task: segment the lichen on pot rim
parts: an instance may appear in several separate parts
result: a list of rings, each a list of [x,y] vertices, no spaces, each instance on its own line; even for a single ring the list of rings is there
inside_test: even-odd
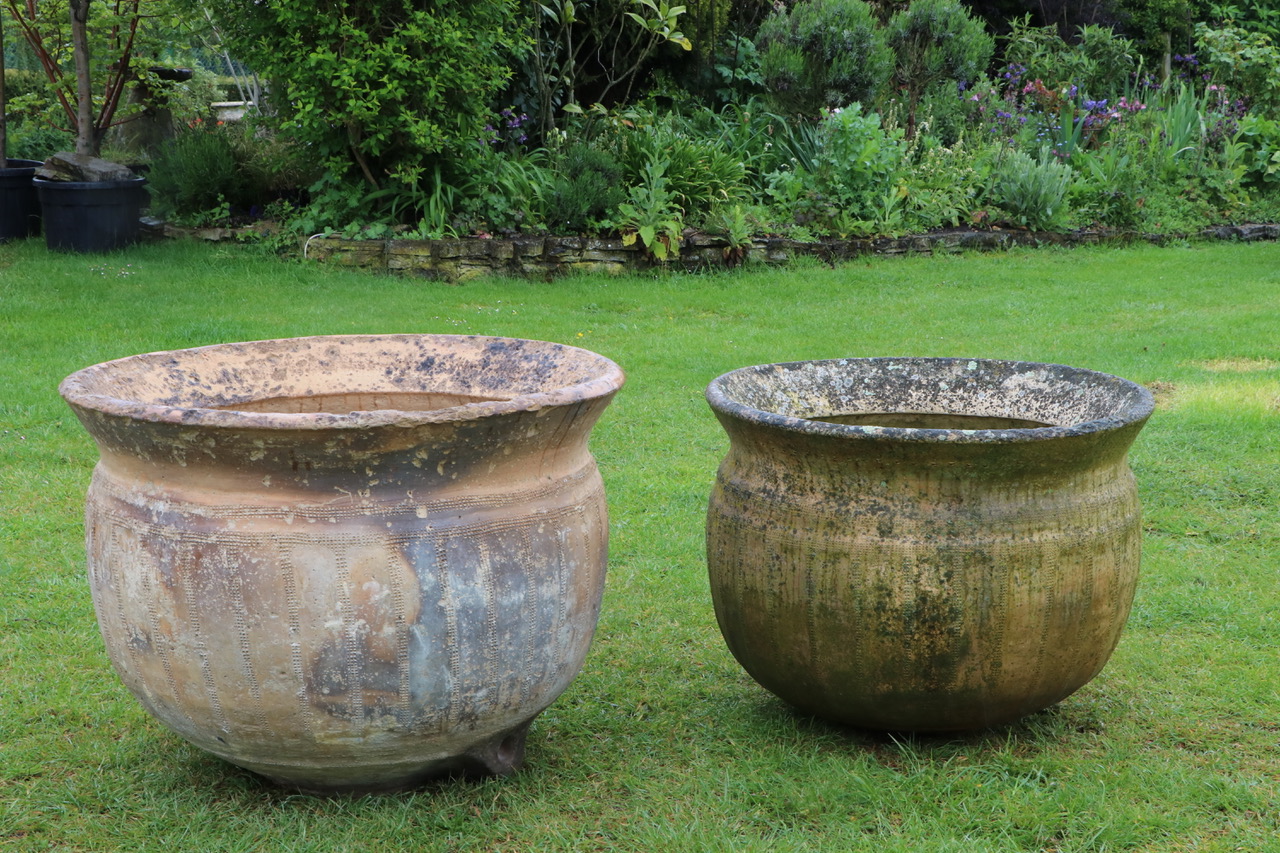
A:
[[[1154,404],[1150,392],[1135,383],[1110,375],[1063,365],[974,358],[889,358],[838,359],[770,364],[742,368],[720,376],[707,387],[707,400],[717,414],[807,434],[839,436],[847,439],[969,443],[1042,441],[1109,430],[1149,418]],[[907,427],[873,423],[832,423],[823,419],[859,413],[948,415],[1019,422],[1035,426],[968,428],[963,426]]]

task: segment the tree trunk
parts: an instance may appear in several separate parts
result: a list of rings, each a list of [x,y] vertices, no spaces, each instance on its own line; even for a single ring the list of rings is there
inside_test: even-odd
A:
[[[87,28],[91,0],[69,0],[74,64],[77,86],[76,154],[97,155],[98,141],[93,120],[92,86]]]
[[[3,25],[3,14],[0,14],[0,169],[7,168],[7,106],[5,84],[6,86],[6,70],[4,52],[5,47]]]

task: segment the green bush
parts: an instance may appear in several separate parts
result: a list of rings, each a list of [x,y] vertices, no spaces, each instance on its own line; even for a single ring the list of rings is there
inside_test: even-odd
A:
[[[7,100],[21,99],[25,96],[34,94],[43,95],[47,86],[44,75],[39,71],[10,68],[5,68],[5,91]]]
[[[901,215],[901,202],[907,197],[900,170],[904,154],[899,131],[892,134],[885,131],[877,114],[865,112],[855,103],[826,117],[814,134],[794,133],[788,145],[794,154],[792,168],[780,170],[771,176],[770,194],[775,208],[789,214],[795,223],[817,232],[837,233],[842,235],[880,233],[893,230]]]
[[[194,11],[211,9],[231,51],[272,83],[272,102],[294,143],[314,149],[326,164],[326,183],[316,191],[315,225],[343,225],[354,216],[382,214],[397,197],[422,198],[429,194],[434,164],[445,163],[453,172],[462,171],[489,117],[489,103],[509,74],[500,58],[514,22],[515,0],[416,2],[412,0],[294,0],[290,2],[243,3],[238,0],[184,0]],[[400,208],[404,216],[415,216],[411,203]]]
[[[788,10],[777,11],[763,22],[756,38],[767,95],[785,112],[815,116],[823,110],[874,100],[888,79],[892,64],[892,57],[870,6],[861,0],[802,0]]]
[[[681,79],[680,86],[697,99],[705,103],[724,106],[743,103],[752,99],[763,90],[764,82],[760,67],[759,53],[754,40],[735,33],[719,40],[706,58],[701,57]]]
[[[269,201],[282,196],[298,196],[302,190],[316,182],[323,166],[314,150],[306,146],[297,145],[287,136],[274,131],[269,121],[261,117],[249,117],[222,127],[224,132],[230,136],[238,157],[244,168],[247,183]]]
[[[1133,42],[1117,34],[1108,27],[1090,25],[1079,28],[1077,41],[1071,44],[1061,38],[1056,27],[1032,27],[1028,16],[1011,21],[1011,32],[1006,38],[1005,61],[1011,65],[1022,66],[1024,79],[1039,80],[1051,88],[1076,86],[1079,91],[1098,99],[1124,93],[1130,84],[1131,76],[1139,67],[1137,50]]]
[[[225,218],[231,206],[247,206],[252,200],[244,165],[238,156],[230,136],[219,128],[206,129],[203,123],[191,130],[180,134],[156,156],[148,173],[148,187],[152,195],[152,208],[157,216],[185,224],[203,224],[207,220]]]
[[[903,166],[903,184],[907,193],[905,200],[905,226],[912,231],[923,232],[942,227],[954,227],[966,222],[975,213],[977,195],[987,181],[981,150],[961,139],[948,146],[924,135],[924,124],[904,159],[909,158],[909,165]]]
[[[559,112],[582,109],[583,105],[626,103],[638,83],[647,77],[665,48],[680,49],[692,53],[693,43],[680,29],[691,7],[663,0],[541,0],[527,9],[528,51],[516,39],[508,46],[524,68],[510,91],[511,101],[522,104],[534,118],[538,136],[550,140]],[[715,0],[693,6],[694,13],[705,13],[701,24],[712,27],[726,10]],[[707,50],[714,46],[714,37],[708,37]]]
[[[1249,115],[1242,118],[1239,123],[1240,137],[1246,148],[1246,159],[1247,165],[1246,180],[1255,185],[1262,186],[1270,185],[1280,187],[1280,119]]]
[[[1148,176],[1143,169],[1141,138],[1132,134],[1119,134],[1108,145],[1094,149],[1079,149],[1071,161],[1077,164],[1079,179],[1073,186],[1071,200],[1083,224],[1128,230],[1139,227],[1142,222]]]
[[[983,21],[971,17],[958,0],[915,0],[907,8],[895,14],[887,26],[886,41],[894,56],[893,79],[900,92],[905,93],[908,106],[907,137],[914,136],[917,108],[928,87],[943,81],[971,84],[982,76],[994,52],[994,39],[987,33]]]
[[[1258,32],[1252,32],[1230,23],[1215,28],[1202,23],[1196,26],[1196,38],[1202,62],[1211,72],[1216,83],[1227,87],[1232,95],[1246,99],[1251,107],[1273,114],[1280,110],[1280,48],[1268,36]]]
[[[624,168],[624,179],[629,186],[637,186],[645,181],[653,165],[660,162],[663,185],[690,219],[698,220],[719,203],[736,198],[745,192],[746,170],[744,162],[732,154],[717,137],[698,136],[688,133],[676,116],[652,117],[622,135],[620,160]]]
[[[13,122],[11,116],[7,134],[8,157],[16,159],[43,160],[53,153],[69,150],[74,147],[74,139],[70,133],[55,128],[42,122],[30,119],[22,122]]]
[[[1072,184],[1073,174],[1071,167],[1058,160],[1048,147],[1041,149],[1038,159],[1020,151],[1007,151],[992,172],[992,183],[987,195],[987,201],[996,206],[1014,223],[1033,230],[1059,230],[1067,226],[1069,219],[1069,207],[1067,199]]]
[[[530,152],[515,150],[507,152],[489,148],[477,163],[476,176],[464,186],[466,198],[460,206],[461,224],[475,231],[512,233],[543,225],[545,219],[553,177],[547,166],[547,153],[541,149]]]
[[[1268,36],[1273,42],[1280,42],[1280,8],[1271,0],[1235,0],[1235,2],[1212,3],[1215,17],[1228,21],[1248,31]]]
[[[1167,48],[1175,53],[1189,53],[1193,23],[1209,18],[1212,0],[1111,0],[1112,8],[1125,33],[1133,39],[1136,47],[1153,65],[1162,59]]]
[[[558,164],[547,197],[546,226],[557,232],[577,233],[592,230],[608,219],[626,198],[622,180],[624,169],[612,154],[580,142],[569,145]]]

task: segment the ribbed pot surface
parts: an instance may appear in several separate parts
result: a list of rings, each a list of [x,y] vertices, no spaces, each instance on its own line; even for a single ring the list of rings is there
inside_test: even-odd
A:
[[[707,520],[707,551],[712,593],[720,628],[733,655],[762,686],[804,711],[846,724],[886,730],[962,730],[1000,724],[1056,703],[1098,674],[1116,645],[1131,606],[1140,565],[1140,509],[1126,452],[1153,409],[1150,393],[1114,376],[1056,365],[973,359],[881,358],[764,365],[730,372],[711,383],[706,396],[732,443],[716,477]]]
[[[510,773],[521,764],[526,727],[569,685],[583,663],[597,621],[605,571],[607,524],[602,482],[587,445],[588,433],[623,380],[617,365],[586,350],[537,341],[459,336],[328,336],[235,344],[137,356],[90,367],[67,378],[59,389],[101,449],[85,506],[89,574],[98,621],[112,662],[126,684],[152,714],[195,745],[289,786],[324,792],[392,790],[455,771]]]

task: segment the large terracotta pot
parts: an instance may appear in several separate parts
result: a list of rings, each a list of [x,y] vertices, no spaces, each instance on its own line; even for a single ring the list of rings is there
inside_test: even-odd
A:
[[[605,570],[607,527],[603,484],[587,445],[588,433],[624,379],[616,364],[591,352],[546,342],[501,338],[408,335],[323,337],[230,344],[136,356],[93,366],[67,377],[60,390],[100,448],[85,510],[89,573],[99,625],[112,661],[125,683],[152,714],[195,745],[282,783],[310,791],[399,789],[435,775],[471,771],[507,774],[521,765],[526,728],[569,684],[583,663],[597,620]]]
[[[1115,647],[1131,606],[1140,562],[1140,510],[1126,452],[1153,409],[1152,397],[1144,388],[1113,376],[1056,365],[969,359],[879,358],[764,365],[733,371],[711,382],[706,398],[732,441],[712,492],[707,525],[707,552],[715,611],[729,649],[759,684],[804,711],[846,724],[886,730],[960,730],[996,725],[1058,702],[1097,675]]]

